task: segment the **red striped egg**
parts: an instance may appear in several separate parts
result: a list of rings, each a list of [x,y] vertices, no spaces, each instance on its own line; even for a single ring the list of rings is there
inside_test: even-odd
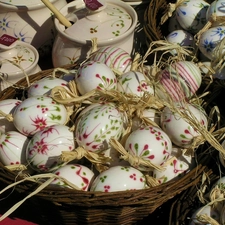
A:
[[[91,57],[90,59],[94,61],[98,61],[103,63],[107,65],[108,67],[112,68],[120,73],[122,73],[130,71],[131,66],[132,62],[132,58],[131,57],[126,51],[122,49],[117,47],[108,46],[106,47],[102,47],[97,50]]]
[[[188,61],[180,61],[174,63],[170,65],[161,72],[160,77],[160,82],[161,84],[172,99],[174,101],[179,101],[188,99],[194,95],[199,88],[201,84],[202,80],[201,72],[199,68],[194,62]],[[159,89],[161,88],[157,88],[157,94],[161,97],[166,98],[165,94]]]

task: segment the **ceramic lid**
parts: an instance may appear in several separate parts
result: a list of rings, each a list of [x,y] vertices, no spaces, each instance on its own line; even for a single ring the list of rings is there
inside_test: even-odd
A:
[[[101,41],[102,40],[109,40],[121,35],[129,30],[133,22],[131,17],[125,8],[110,2],[106,2],[103,0],[84,0],[85,3],[82,8],[80,8],[69,15],[68,18],[69,20],[72,19],[73,25],[65,30],[65,33],[71,37],[82,40],[90,40],[96,38]]]
[[[0,4],[3,5],[7,6],[5,7],[16,6],[26,6],[28,8],[41,5],[42,6],[45,4],[40,0],[0,0]],[[56,1],[57,0],[48,0],[52,3]]]
[[[35,64],[36,66],[39,57],[37,51],[34,47],[27,43],[20,41],[15,38],[5,34],[0,37],[0,62],[1,64],[0,73],[15,74],[24,72],[20,69],[22,68],[25,71]]]

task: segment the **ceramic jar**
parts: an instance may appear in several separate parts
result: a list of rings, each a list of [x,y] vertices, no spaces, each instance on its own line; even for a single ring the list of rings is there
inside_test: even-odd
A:
[[[1,91],[10,86],[11,86],[27,75],[35,74],[41,70],[38,64],[39,56],[38,52],[33,46],[29,44],[15,39],[10,45],[6,40],[13,39],[15,38],[5,34],[4,35],[0,37],[0,64],[1,62],[0,75],[1,79],[0,80],[0,91]]]
[[[41,56],[51,52],[52,46],[56,33],[54,24],[53,19],[53,15],[51,11],[43,4],[41,0],[0,0],[0,35],[7,34],[15,37],[24,42],[29,43],[38,49],[39,53]],[[48,0],[58,9],[60,9],[67,4],[66,0]]]
[[[131,54],[133,47],[134,30],[137,23],[137,13],[131,6],[122,1],[116,0],[106,0],[105,2],[101,1],[102,7],[95,11],[90,10],[87,8],[83,0],[77,0],[68,4],[59,11],[72,22],[72,26],[67,28],[60,23],[58,19],[55,19],[55,26],[58,32],[58,34],[53,45],[52,58],[54,67],[58,67],[76,62],[85,60],[89,55],[93,46],[92,39],[97,38],[97,47],[101,47],[110,46],[119,47],[124,50],[129,54]]]

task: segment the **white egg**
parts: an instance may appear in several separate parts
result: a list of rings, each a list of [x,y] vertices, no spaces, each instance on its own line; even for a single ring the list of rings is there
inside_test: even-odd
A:
[[[195,34],[203,28],[207,21],[206,18],[206,13],[209,6],[209,5],[206,1],[202,0],[186,0],[179,4],[175,11],[176,13],[177,20],[183,29],[191,33],[191,34]]]

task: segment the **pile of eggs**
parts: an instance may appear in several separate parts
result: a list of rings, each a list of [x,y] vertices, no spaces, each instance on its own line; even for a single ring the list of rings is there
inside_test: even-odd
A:
[[[221,72],[220,68],[216,68],[212,61],[216,61],[223,51],[223,46],[221,43],[225,36],[225,27],[223,24],[223,19],[221,20],[225,15],[223,8],[224,6],[224,0],[216,0],[211,2],[211,4],[206,1],[202,0],[189,0],[181,3],[177,6],[173,15],[169,20],[169,24],[168,27],[169,33],[166,37],[166,40],[171,43],[178,44],[184,47],[188,47],[189,51],[193,49],[193,53],[198,47],[198,52],[197,56],[199,61],[202,62],[205,67],[203,70],[207,73],[209,67],[213,68],[215,72],[213,75],[214,77],[222,80],[225,79],[224,73],[223,69]],[[176,54],[176,49],[170,53]],[[221,53],[217,54],[218,48],[220,48],[220,52]],[[210,24],[209,28],[206,28],[206,24]]]
[[[156,125],[144,124],[141,118],[134,114],[132,120],[132,128],[126,139],[122,144],[127,153],[159,167],[163,167],[163,171],[144,165],[134,165],[122,158],[120,153],[109,144],[112,138],[120,142],[128,126],[128,112],[120,107],[120,102],[110,102],[102,100],[100,95],[94,95],[89,97],[90,104],[83,104],[76,116],[72,118],[68,111],[68,105],[57,102],[51,95],[51,90],[56,87],[60,87],[69,90],[69,82],[73,80],[81,97],[95,90],[106,91],[115,91],[122,96],[134,96],[141,99],[146,92],[149,96],[158,95],[166,101],[165,93],[155,93],[155,88],[149,81],[145,73],[131,70],[132,60],[128,53],[119,48],[111,47],[105,47],[99,49],[92,57],[81,64],[78,69],[60,78],[46,77],[33,83],[27,90],[27,98],[23,100],[8,99],[0,101],[0,109],[8,117],[0,117],[0,161],[4,166],[25,165],[31,169],[32,173],[51,173],[62,177],[74,185],[80,190],[110,192],[116,191],[147,188],[146,174],[150,175],[161,184],[173,179],[178,179],[181,175],[185,174],[195,166],[193,157],[182,154],[184,149],[190,147],[194,139],[201,134],[178,114],[171,111],[168,106],[162,109],[144,108],[142,116],[154,122]],[[192,61],[180,61],[161,71],[160,82],[174,101],[175,107],[181,112],[190,112],[189,116],[195,118],[201,126],[207,129],[207,115],[200,106],[189,103],[188,99],[192,97],[201,85],[201,71]],[[108,168],[102,172],[97,171],[88,164],[81,164],[85,161],[75,159],[68,163],[64,162],[61,157],[62,153],[76,151],[79,147],[90,153],[95,153],[110,158],[110,162],[106,162]],[[68,183],[63,180],[56,178],[51,185],[58,185],[62,187],[71,187]],[[75,128],[70,128],[71,121]],[[74,108],[74,112],[79,109]],[[69,104],[71,108],[73,104]]]

